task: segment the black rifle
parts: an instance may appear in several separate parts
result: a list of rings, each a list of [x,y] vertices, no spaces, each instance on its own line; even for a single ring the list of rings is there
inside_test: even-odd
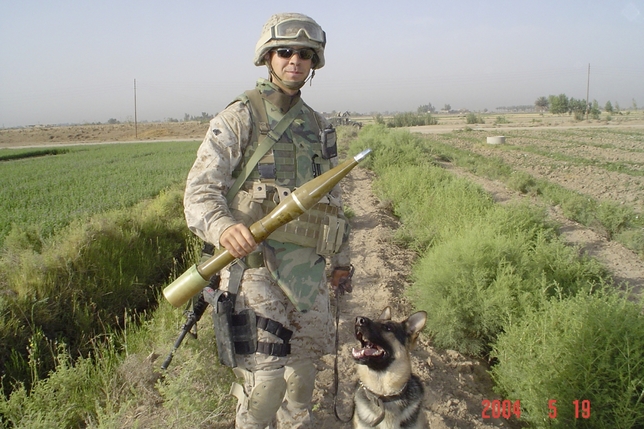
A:
[[[196,333],[190,333],[193,327],[201,318],[208,306],[208,303],[204,296],[204,291],[211,289],[208,292],[212,294],[214,289],[219,288],[219,275],[214,275],[209,284],[199,295],[198,299],[193,303],[193,307],[191,311],[187,310],[185,311],[186,321],[182,327],[180,335],[175,342],[172,350],[163,363],[161,367],[165,371],[170,364],[173,358],[175,353],[180,346],[186,335],[189,333],[195,338],[197,337]]]

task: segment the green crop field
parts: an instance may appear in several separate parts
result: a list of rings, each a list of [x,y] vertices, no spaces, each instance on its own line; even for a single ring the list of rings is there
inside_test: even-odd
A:
[[[0,246],[12,228],[36,229],[38,234],[46,237],[76,219],[82,219],[108,210],[129,207],[143,199],[155,197],[162,190],[183,182],[194,159],[199,142],[160,142],[159,143],[115,144],[59,147],[55,149],[5,149],[0,152]]]

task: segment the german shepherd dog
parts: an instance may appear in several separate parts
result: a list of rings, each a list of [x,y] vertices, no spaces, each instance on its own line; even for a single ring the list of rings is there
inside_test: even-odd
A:
[[[418,429],[426,427],[421,411],[424,390],[419,378],[412,373],[410,353],[414,346],[420,332],[426,324],[427,315],[425,311],[416,312],[400,323],[391,321],[391,309],[387,306],[378,319],[374,321],[362,316],[357,317],[355,323],[355,335],[362,347],[352,350],[353,358],[358,364],[359,385],[354,396],[354,404],[353,427],[357,429],[395,429],[399,428]]]

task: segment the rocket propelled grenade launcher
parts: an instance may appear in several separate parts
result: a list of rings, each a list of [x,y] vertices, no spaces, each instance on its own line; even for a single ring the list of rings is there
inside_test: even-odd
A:
[[[312,207],[325,195],[363,159],[370,153],[372,149],[367,149],[347,160],[325,173],[308,182],[296,189],[266,216],[249,227],[251,233],[258,244],[263,241],[278,228],[295,219]],[[163,290],[164,297],[176,308],[180,307],[207,286],[210,278],[236,259],[226,250],[224,249],[198,266],[194,265],[172,283]]]

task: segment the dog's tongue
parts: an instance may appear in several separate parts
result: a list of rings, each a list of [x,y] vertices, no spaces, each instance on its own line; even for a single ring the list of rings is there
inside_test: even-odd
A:
[[[368,347],[370,346],[363,348],[359,349],[353,348],[352,350],[352,354],[355,360],[356,359],[360,359],[366,357],[374,356],[378,356],[382,354],[382,350],[375,347]]]

